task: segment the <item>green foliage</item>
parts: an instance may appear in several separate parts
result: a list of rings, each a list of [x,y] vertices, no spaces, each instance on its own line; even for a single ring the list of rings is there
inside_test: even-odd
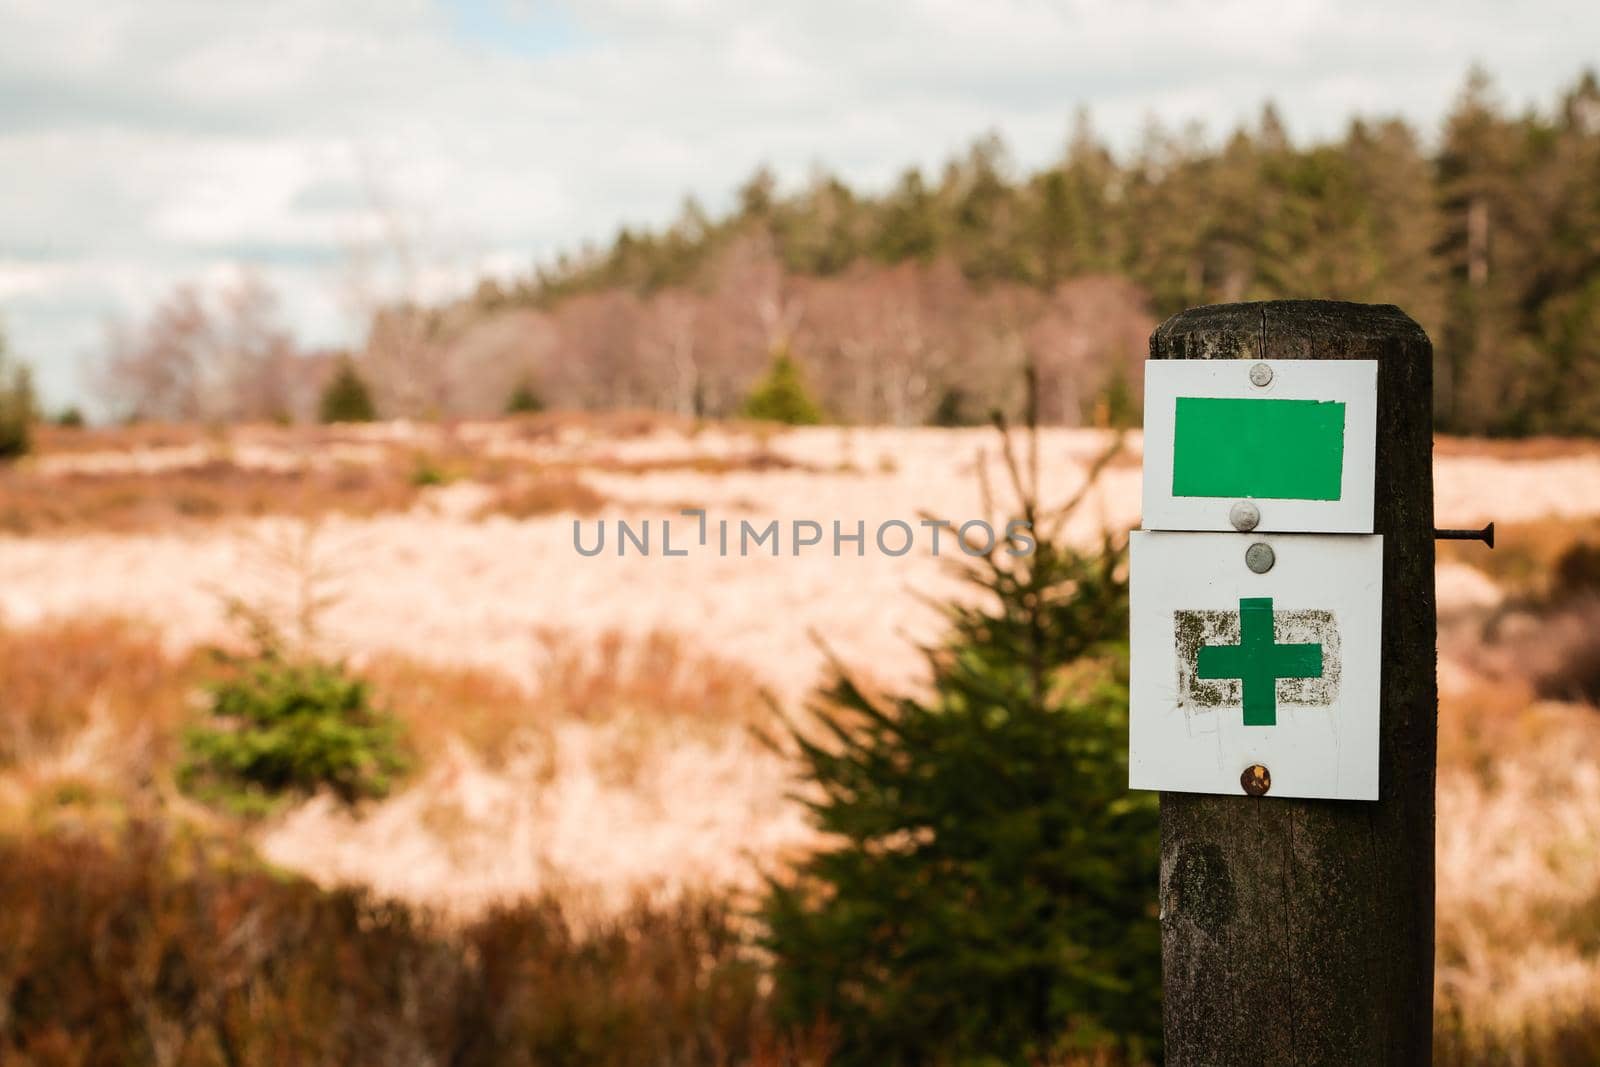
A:
[[[833,841],[805,861],[792,879],[772,881],[764,910],[775,961],[779,1007],[791,1021],[825,1017],[840,1028],[840,1066],[1036,1063],[1081,1049],[1112,1049],[1133,1060],[1157,1054],[1160,1040],[1157,809],[1154,795],[1127,790],[1127,598],[1124,546],[1107,541],[1084,553],[1060,540],[1061,515],[1041,525],[1029,492],[1022,509],[1038,541],[1030,556],[1015,542],[964,564],[983,597],[947,608],[953,631],[930,655],[931,694],[878,700],[841,671],[816,710],[818,732],[795,730],[815,823]]]
[[[666,906],[637,905],[612,918],[576,922],[553,897],[526,901],[455,923],[351,888],[332,891],[266,869],[241,850],[173,837],[171,831],[137,821],[109,842],[94,835],[0,837],[0,1011],[0,1063],[92,1067],[222,1067],[233,1064],[292,1064],[301,1067],[376,1067],[400,1064],[450,1064],[459,1067],[671,1067],[689,1064],[781,1063],[767,1032],[761,973],[732,906],[716,899],[687,899]]]
[[[544,403],[530,381],[524,380],[517,384],[507,401],[505,412],[510,415],[538,413],[544,411]]]
[[[82,429],[86,424],[86,420],[80,408],[74,405],[60,410],[53,420],[57,426],[67,429]]]
[[[421,488],[437,487],[449,484],[453,479],[452,474],[433,457],[419,452],[414,458],[413,465],[409,480],[414,487]]]
[[[12,460],[28,454],[32,448],[32,427],[38,416],[37,406],[30,367],[12,361],[8,356],[4,337],[0,334],[0,461]]]
[[[376,410],[369,389],[350,358],[343,358],[324,390],[320,401],[319,414],[320,421],[326,423],[370,422],[376,418]]]
[[[929,423],[937,427],[957,427],[975,424],[970,411],[970,401],[964,390],[958,386],[952,386],[943,390],[933,412],[930,416]]]
[[[1568,547],[1555,562],[1552,589],[1554,595],[1561,598],[1586,597],[1600,593],[1600,544],[1580,539]]]
[[[747,417],[793,425],[810,425],[822,422],[822,412],[807,391],[799,365],[786,350],[780,349],[775,355],[765,378],[758,382],[746,398],[743,407],[743,412]]]
[[[1139,425],[1140,417],[1134,393],[1125,373],[1118,366],[1113,371],[1104,389],[1096,420],[1112,427],[1123,428]],[[1103,421],[1098,417],[1102,411],[1104,416]]]
[[[339,664],[285,651],[275,636],[265,635],[253,656],[228,660],[230,675],[210,687],[210,702],[205,722],[186,731],[179,780],[184,789],[244,813],[262,813],[287,796],[306,795],[326,787],[346,803],[385,795],[409,762],[402,745],[400,724],[389,712],[374,706],[368,684]]]

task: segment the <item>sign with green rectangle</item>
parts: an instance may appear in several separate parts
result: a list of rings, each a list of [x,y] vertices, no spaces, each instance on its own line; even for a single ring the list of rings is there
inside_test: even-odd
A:
[[[1282,532],[1371,534],[1376,467],[1377,360],[1310,359],[1201,359],[1147,361],[1144,384],[1142,526],[1149,530]]]
[[[1184,497],[1268,498],[1329,501],[1340,500],[1344,449],[1345,403],[1332,401],[1285,399],[1178,396],[1176,400],[1173,457],[1172,493]]]

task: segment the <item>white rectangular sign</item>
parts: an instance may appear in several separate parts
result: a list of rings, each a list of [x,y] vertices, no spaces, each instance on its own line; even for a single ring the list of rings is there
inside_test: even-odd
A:
[[[1373,529],[1377,364],[1374,360],[1151,360],[1146,362],[1144,435],[1143,528],[1153,530],[1371,533]],[[1233,519],[1241,502],[1258,517],[1253,525],[1241,525]]]
[[[1130,788],[1241,795],[1252,775],[1268,796],[1377,800],[1378,774],[1382,567],[1382,536],[1258,535],[1134,531],[1131,536],[1131,607]]]

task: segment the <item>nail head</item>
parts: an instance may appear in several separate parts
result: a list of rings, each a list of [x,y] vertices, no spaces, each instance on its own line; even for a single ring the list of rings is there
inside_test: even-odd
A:
[[[1274,376],[1274,372],[1271,366],[1265,363],[1259,362],[1250,367],[1249,378],[1252,384],[1258,387],[1264,387],[1272,382]]]
[[[1249,531],[1254,529],[1258,526],[1261,517],[1259,507],[1250,500],[1235,502],[1230,509],[1229,516],[1231,524],[1239,531]]]
[[[1248,568],[1254,573],[1262,574],[1271,570],[1275,563],[1275,552],[1271,545],[1261,542],[1251,544],[1245,553],[1245,560]]]
[[[1256,764],[1248,767],[1243,771],[1240,777],[1241,784],[1246,794],[1257,797],[1265,795],[1271,788],[1271,778],[1269,770],[1263,765]]]

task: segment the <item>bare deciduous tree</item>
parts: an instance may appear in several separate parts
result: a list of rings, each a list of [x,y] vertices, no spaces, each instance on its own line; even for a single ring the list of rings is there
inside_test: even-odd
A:
[[[95,386],[110,410],[121,416],[184,421],[224,421],[294,417],[305,400],[300,396],[297,353],[292,337],[280,322],[277,295],[258,278],[247,274],[240,281],[208,297],[193,286],[182,286],[160,304],[143,323],[113,323],[108,329],[106,353],[96,376]]]

